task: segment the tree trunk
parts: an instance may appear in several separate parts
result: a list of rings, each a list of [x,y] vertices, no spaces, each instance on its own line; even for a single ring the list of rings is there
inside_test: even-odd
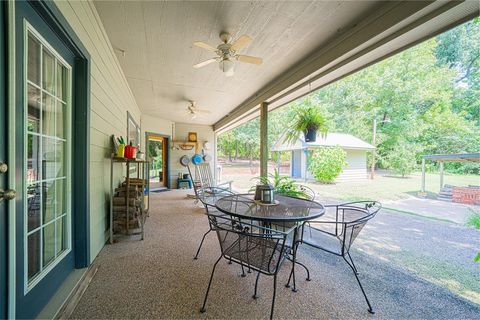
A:
[[[239,141],[235,140],[235,156],[234,158],[236,162],[238,158],[238,142]]]
[[[253,157],[253,146],[250,146],[249,151],[249,166],[252,167]]]

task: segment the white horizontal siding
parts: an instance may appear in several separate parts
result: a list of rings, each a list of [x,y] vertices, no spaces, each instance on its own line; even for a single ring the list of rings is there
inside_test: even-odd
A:
[[[91,136],[90,155],[90,226],[91,261],[93,260],[104,245],[106,238],[108,199],[110,187],[109,182],[109,158],[111,151],[110,138],[111,134],[126,136],[127,128],[127,112],[128,110],[139,124],[141,114],[131,91],[93,3],[89,1],[55,1],[57,6],[86,48],[91,56],[91,125],[90,132]],[[116,181],[121,178],[123,170],[117,166]]]
[[[367,170],[366,151],[362,150],[357,150],[345,149],[346,155],[345,161],[347,162],[347,166],[343,170],[337,178],[336,181],[345,181],[361,179],[366,179],[368,176]],[[305,156],[302,151],[302,177],[304,177],[304,170],[305,166],[304,161]],[[314,179],[314,177],[309,171],[307,174],[307,179]]]

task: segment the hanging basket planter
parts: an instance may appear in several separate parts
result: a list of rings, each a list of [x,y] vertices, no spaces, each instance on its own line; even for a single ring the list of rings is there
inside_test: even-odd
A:
[[[316,140],[317,130],[309,129],[308,129],[304,131],[305,142],[315,142]]]

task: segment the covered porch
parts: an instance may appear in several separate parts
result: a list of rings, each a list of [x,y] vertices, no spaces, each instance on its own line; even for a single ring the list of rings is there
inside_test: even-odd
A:
[[[0,31],[6,49],[0,51],[7,64],[1,89],[10,90],[0,114],[2,132],[15,132],[0,144],[0,156],[6,155],[12,168],[0,182],[1,195],[15,201],[1,203],[0,238],[0,318],[56,318],[87,319],[110,318],[268,318],[272,294],[270,277],[260,277],[258,299],[252,299],[256,272],[241,275],[240,265],[220,261],[205,314],[199,313],[212,267],[220,252],[216,232],[207,236],[198,261],[193,259],[200,240],[210,226],[205,214],[205,207],[190,197],[194,190],[177,190],[188,172],[179,159],[201,157],[217,180],[217,136],[252,119],[260,118],[260,177],[267,177],[269,112],[477,16],[478,4],[473,1],[287,1],[283,2],[257,1],[176,1],[156,2],[58,1],[20,2],[8,1],[1,8],[2,24],[9,27]],[[355,278],[342,259],[301,245],[297,259],[309,268],[312,281],[305,281],[304,269],[297,270],[298,293],[286,287],[292,265],[287,260],[279,271],[275,318],[310,318],[474,318],[480,313],[480,293],[475,290],[457,294],[458,279],[448,274],[424,275],[427,268],[442,269],[442,264],[478,249],[478,234],[458,232],[455,225],[440,225],[438,221],[415,220],[415,228],[392,211],[384,210],[363,231],[352,251],[359,266],[359,274],[376,312],[370,316]],[[114,187],[125,187],[125,216],[129,216],[130,163],[114,172],[115,150],[111,138],[126,137],[127,143],[147,152],[149,136],[161,139],[162,193],[146,192],[142,181],[133,194],[142,198],[148,193],[148,209],[143,240],[127,236],[112,245]],[[34,155],[31,146],[35,136],[56,141],[65,149],[54,146],[55,157],[66,155],[53,169],[66,167],[64,176],[49,179],[63,180],[47,194],[47,170],[31,163],[47,164],[46,153]],[[52,128],[43,125],[45,115],[31,116],[33,103],[42,111],[46,104],[39,97],[51,96],[55,90],[66,95],[52,104],[71,109],[59,118],[51,116]],[[222,39],[245,40],[244,35],[251,35],[251,47],[243,46],[243,52],[260,58],[241,56],[197,43],[203,41],[216,45]],[[33,82],[25,70],[42,69],[49,55],[53,55],[51,82],[44,87],[42,70]],[[62,207],[62,213],[49,223],[44,211]],[[226,68],[225,55],[235,55],[235,74]],[[62,55],[68,56],[68,76],[60,74]],[[440,232],[455,237],[450,243],[432,236]],[[30,231],[29,220],[34,215],[40,224]],[[27,184],[38,184],[35,194],[27,194]],[[317,199],[320,204],[335,204],[336,199]],[[420,262],[418,252],[428,251],[428,258]],[[47,259],[45,239],[49,240],[51,258]],[[203,61],[217,64],[198,70]],[[28,127],[31,118],[38,119],[37,126]],[[28,66],[32,55],[38,65]],[[38,43],[38,57],[31,49]],[[65,137],[54,136],[64,129]],[[53,207],[42,206],[49,199]],[[299,240],[293,235],[292,248]],[[43,130],[52,129],[52,137]]]
[[[203,208],[186,199],[187,191],[172,191],[154,195],[144,241],[126,241],[105,247],[94,262],[92,268],[98,269],[75,309],[66,315],[74,319],[113,318],[223,318],[262,319],[267,318],[271,300],[272,277],[260,277],[258,299],[252,299],[256,273],[248,273],[243,279],[240,266],[223,260],[217,268],[205,314],[199,313],[213,263],[218,257],[220,251],[215,233],[208,236],[197,261],[193,259],[200,239],[209,226]],[[367,226],[353,253],[365,287],[376,311],[375,315],[368,314],[362,295],[348,266],[340,258],[303,246],[297,258],[310,269],[312,281],[305,281],[304,269],[299,271],[297,279],[298,293],[284,287],[290,273],[290,264],[285,264],[280,272],[275,315],[279,318],[295,319],[408,318],[433,318],[438,319],[475,318],[480,310],[479,306],[463,299],[433,282],[427,281],[412,269],[414,265],[417,270],[427,268],[430,262],[418,260],[406,265],[400,261],[406,258],[406,251],[415,256],[421,251],[429,251],[432,256],[444,254],[447,260],[468,254],[468,247],[472,237],[478,238],[474,230],[467,234],[458,234],[455,225],[446,225],[440,221],[430,221],[415,217],[406,223],[404,217],[395,212],[384,210]],[[440,240],[439,232],[450,233],[451,243]],[[467,246],[462,250],[457,247],[461,242]],[[410,229],[413,222],[416,230]]]

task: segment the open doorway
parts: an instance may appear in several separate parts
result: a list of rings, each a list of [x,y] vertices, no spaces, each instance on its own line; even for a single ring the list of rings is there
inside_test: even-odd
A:
[[[149,187],[149,192],[161,192],[167,190],[169,187],[168,160],[168,143],[169,138],[164,135],[152,133],[146,133],[146,144],[147,158],[150,162],[148,175]]]

